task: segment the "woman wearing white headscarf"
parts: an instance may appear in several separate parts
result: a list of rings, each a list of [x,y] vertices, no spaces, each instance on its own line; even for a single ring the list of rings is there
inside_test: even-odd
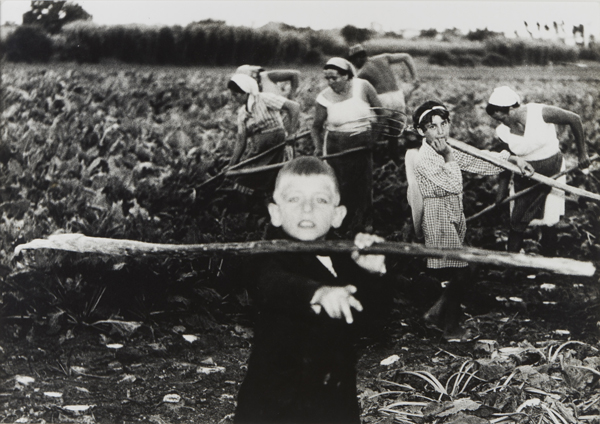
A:
[[[258,84],[260,92],[277,94],[285,97],[291,99],[295,96],[299,83],[300,71],[288,69],[267,71],[262,66],[245,64],[240,66],[236,70],[235,74],[244,74],[250,76],[256,80]]]
[[[270,93],[282,96],[288,99],[293,100],[296,94],[299,84],[300,72],[296,70],[287,69],[266,71],[262,66],[245,64],[240,66],[236,70],[235,74],[244,74],[249,76],[256,80],[260,92],[266,93]],[[282,115],[284,126],[289,135],[298,129],[292,126],[291,117],[284,111]]]
[[[496,129],[496,135],[503,142],[507,144],[512,153],[529,162],[537,173],[548,176],[557,174],[565,167],[556,132],[556,125],[569,125],[574,136],[578,151],[579,166],[583,168],[588,167],[590,163],[586,147],[585,136],[580,116],[576,113],[553,106],[531,103],[521,106],[520,96],[507,86],[495,88],[489,99],[486,111],[490,116],[501,123]],[[557,234],[553,227],[564,213],[564,192],[544,185],[515,200],[511,213],[511,227],[508,243],[508,250],[512,252],[520,251],[526,228],[531,224],[542,225],[542,253],[549,255],[556,255]],[[514,175],[514,191],[521,191],[535,184],[535,181]]]
[[[355,78],[356,70],[352,64],[345,59],[336,57],[329,60],[324,67],[324,75],[328,83],[328,88],[320,92],[316,99],[315,115],[311,133],[316,155],[337,153],[359,147],[366,147],[370,149],[328,160],[336,172],[340,183],[341,201],[349,210],[342,228],[353,232],[366,229],[372,225],[372,177],[373,171],[371,147],[380,131],[373,124],[383,112],[381,103],[373,86],[366,80]]]
[[[300,108],[298,103],[280,96],[269,93],[260,93],[257,82],[248,75],[237,74],[232,76],[227,86],[234,101],[240,105],[237,116],[237,140],[229,165],[237,164],[243,156],[255,156],[285,141],[286,135],[281,116],[280,111],[285,111],[289,114],[293,127],[297,126]],[[265,181],[265,177],[260,175],[250,175],[239,179],[235,186],[237,190],[245,194],[252,195],[256,190],[269,191],[269,181]],[[254,166],[258,166],[282,162],[284,157],[284,145],[253,163]]]

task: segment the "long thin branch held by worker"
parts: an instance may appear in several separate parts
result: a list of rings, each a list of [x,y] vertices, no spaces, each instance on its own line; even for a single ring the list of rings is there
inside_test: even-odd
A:
[[[516,199],[530,192],[535,189],[540,187],[544,183],[538,183],[533,186],[527,188],[488,206],[470,217],[466,218],[467,223],[468,222],[477,218],[493,210],[498,207]],[[574,166],[558,173],[549,178],[555,179],[559,178],[563,176],[580,168],[578,166]],[[590,157],[590,164],[600,158],[597,154]]]
[[[475,248],[448,249],[438,248],[429,248],[421,244],[397,242],[388,242],[378,243],[360,250],[350,241],[330,241],[299,242],[284,240],[219,243],[196,244],[188,245],[151,243],[130,240],[90,237],[80,234],[60,234],[50,236],[46,239],[37,239],[15,247],[15,257],[25,250],[38,249],[49,249],[85,253],[125,256],[163,255],[179,257],[190,257],[219,254],[236,255],[251,255],[284,252],[308,252],[318,254],[347,253],[355,251],[365,254],[403,255],[451,259],[474,263],[542,270],[565,275],[592,276],[595,272],[595,266],[590,262],[556,257],[550,258],[517,253],[499,252]]]
[[[491,163],[502,168],[506,169],[515,173],[520,173],[519,168],[515,165],[506,161],[492,157],[487,153],[463,142],[459,141],[455,139],[449,138],[448,143],[454,148],[458,150]],[[577,187],[572,186],[556,181],[549,177],[534,172],[529,178],[547,185],[553,187],[560,189],[572,194],[588,198],[593,200],[600,201],[600,194],[590,192]]]

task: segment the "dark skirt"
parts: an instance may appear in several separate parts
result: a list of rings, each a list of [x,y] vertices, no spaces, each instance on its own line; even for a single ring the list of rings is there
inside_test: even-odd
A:
[[[326,159],[333,168],[339,181],[341,198],[341,204],[347,208],[348,212],[341,228],[342,233],[348,231],[353,234],[359,231],[363,231],[368,227],[372,226],[373,204],[372,196],[373,174],[373,166],[372,149],[373,143],[371,130],[356,134],[328,131],[325,137],[325,150],[327,155],[341,152],[358,147],[367,147],[368,149],[353,153],[338,158]]]
[[[235,189],[245,194],[251,195],[257,192],[268,193],[272,192],[277,171],[266,171],[253,174],[237,177],[234,186]],[[248,154],[244,156],[246,159],[260,154],[284,142],[286,138],[284,128],[278,128],[253,135],[250,144],[250,148]],[[279,163],[283,162],[285,154],[286,145],[283,145],[251,163],[246,167],[241,168],[246,169]]]
[[[515,231],[520,232],[524,232],[529,224],[534,219],[539,219],[543,217],[546,198],[552,188],[548,185],[542,184],[537,188],[515,200],[513,210],[511,216],[511,228]],[[546,176],[551,176],[560,172],[563,159],[561,152],[546,159],[535,161],[528,161],[532,166],[536,173]],[[515,174],[514,179],[514,188],[517,193],[525,189],[537,184],[537,181]]]

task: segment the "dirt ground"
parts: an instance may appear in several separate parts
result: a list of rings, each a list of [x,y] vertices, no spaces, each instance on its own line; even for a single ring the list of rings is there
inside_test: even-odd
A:
[[[57,326],[49,321],[32,323],[17,316],[5,319],[0,344],[0,422],[156,423],[231,423],[238,388],[243,379],[252,342],[252,329],[247,316],[230,318],[209,331],[198,331],[190,320],[157,317],[152,325],[145,324],[135,328],[119,328],[110,324],[89,326]],[[528,344],[543,352],[546,347],[572,340],[580,358],[597,356],[600,316],[597,284],[594,280],[514,271],[500,270],[476,274],[477,280],[464,303],[471,323],[481,330],[482,340],[465,344],[447,343],[435,331],[425,328],[420,318],[426,304],[419,297],[422,291],[408,286],[400,289],[395,297],[395,307],[385,326],[359,340],[358,387],[364,422],[393,422],[381,409],[392,400],[386,392],[385,381],[404,382],[400,372],[427,370],[442,380],[450,369],[470,360],[493,357],[492,351],[484,348],[491,343],[495,350]],[[586,382],[586,393],[598,393],[598,375]],[[397,360],[390,365],[381,365],[381,361],[397,354]],[[421,275],[420,280],[410,284],[428,285],[427,277]],[[597,414],[600,407],[596,404],[585,412]],[[428,389],[424,387],[419,390],[423,398]],[[464,394],[473,394],[476,390],[468,389]],[[508,271],[512,282],[505,282]]]

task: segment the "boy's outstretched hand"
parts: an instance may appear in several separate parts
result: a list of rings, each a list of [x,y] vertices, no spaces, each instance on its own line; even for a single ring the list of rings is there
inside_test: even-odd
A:
[[[359,312],[363,310],[362,304],[352,295],[357,291],[356,287],[352,285],[348,285],[344,287],[332,286],[324,286],[317,289],[310,303],[313,310],[318,314],[324,309],[330,318],[344,318],[349,325],[353,322],[353,318],[351,308],[353,308]]]
[[[358,290],[354,285],[348,285],[344,287],[330,286],[324,286],[317,289],[310,303],[313,310],[318,314],[324,309],[330,318],[344,318],[348,324],[353,323],[352,308],[359,312],[363,310],[362,304],[352,295]],[[358,251],[354,251],[351,256],[356,263],[371,273],[386,274],[385,255],[361,255]],[[375,235],[363,233],[356,234],[354,242],[359,249],[371,246],[373,243],[382,242],[385,239]]]
[[[385,255],[361,255],[358,251],[354,251],[351,255],[352,259],[360,266],[370,272],[379,274],[381,275],[386,273],[385,259]],[[373,243],[384,242],[385,240],[381,237],[372,234],[362,233],[358,233],[355,238],[354,243],[360,249],[371,246]]]

